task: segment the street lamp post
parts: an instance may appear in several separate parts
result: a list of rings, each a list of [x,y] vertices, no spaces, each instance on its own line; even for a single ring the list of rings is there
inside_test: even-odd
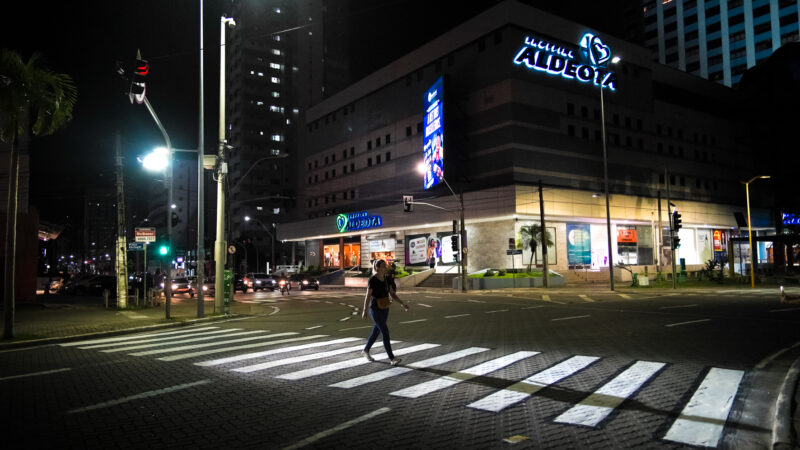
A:
[[[606,214],[607,235],[608,245],[608,254],[610,289],[612,292],[614,289],[613,252],[612,247],[609,196],[608,165],[606,132],[603,87],[601,84],[600,89],[601,123],[603,154],[604,183]],[[611,59],[611,64],[616,64],[621,60],[617,55]]]
[[[753,248],[752,239],[751,218],[750,213],[749,190],[749,184],[753,182],[758,179],[768,179],[771,177],[766,175],[762,175],[760,176],[756,176],[744,183],[746,190],[746,203],[747,211],[748,233],[749,245],[751,257],[750,266],[750,273],[751,289],[754,288],[754,266],[756,258],[756,253]]]
[[[225,180],[227,173],[227,162],[225,158],[226,141],[225,136],[225,66],[226,48],[225,29],[226,25],[233,28],[236,24],[234,19],[222,16],[220,24],[220,73],[219,96],[219,130],[218,165],[217,181],[218,185],[217,194],[217,210],[215,252],[215,311],[222,311],[224,296],[224,272],[226,259],[227,245],[225,238]]]
[[[244,216],[244,220],[247,222],[252,220],[257,223],[261,226],[263,230],[269,234],[271,238],[271,258],[270,262],[272,265],[273,272],[276,266],[275,261],[275,237],[273,233],[259,220],[248,216]]]
[[[199,85],[199,122],[197,168],[198,185],[197,189],[198,201],[197,210],[198,208],[197,241],[197,253],[196,257],[197,271],[196,276],[198,289],[197,290],[197,318],[205,317],[204,308],[204,294],[202,288],[205,281],[205,257],[204,240],[205,234],[204,197],[204,49],[203,0],[200,0],[200,13],[199,28],[200,32]]]

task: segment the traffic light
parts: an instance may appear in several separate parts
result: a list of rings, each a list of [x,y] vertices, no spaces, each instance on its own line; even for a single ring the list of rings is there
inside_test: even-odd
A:
[[[413,210],[413,196],[409,195],[403,195],[404,211],[405,212],[412,212]]]
[[[170,248],[168,244],[167,243],[163,243],[159,245],[158,251],[161,256],[166,256],[170,253]]]
[[[459,251],[458,235],[452,235],[451,238],[451,247],[453,252],[456,253]]]
[[[145,79],[149,72],[149,62],[142,59],[139,50],[137,50],[137,56],[130,74],[130,86],[129,97],[132,104],[135,101],[140,104],[144,102],[146,88]]]
[[[673,212],[673,230],[676,234],[679,231],[682,226],[681,215],[678,211],[674,211],[676,212]]]
[[[675,234],[672,239],[672,243],[673,249],[676,249],[680,247],[680,239],[677,234]]]

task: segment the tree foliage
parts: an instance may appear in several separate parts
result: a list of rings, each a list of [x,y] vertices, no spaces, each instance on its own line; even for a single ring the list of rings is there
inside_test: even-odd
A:
[[[554,245],[551,234],[547,230],[542,228],[541,224],[535,223],[536,224],[525,225],[520,228],[520,235],[523,249],[524,248],[530,249],[531,255],[527,270],[530,271],[537,251],[537,246],[541,244],[544,240],[546,246],[550,246]]]

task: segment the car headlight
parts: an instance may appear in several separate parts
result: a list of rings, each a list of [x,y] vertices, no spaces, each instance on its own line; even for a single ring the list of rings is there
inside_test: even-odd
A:
[[[303,280],[302,283],[303,285],[307,285],[309,284],[308,281],[309,280]]]
[[[172,290],[176,290],[178,289],[178,285],[177,284],[173,284],[171,287]]]
[[[255,283],[260,285],[261,283],[261,281],[255,281],[257,282]]]
[[[208,291],[208,286],[205,286],[205,284],[202,288],[203,291]]]

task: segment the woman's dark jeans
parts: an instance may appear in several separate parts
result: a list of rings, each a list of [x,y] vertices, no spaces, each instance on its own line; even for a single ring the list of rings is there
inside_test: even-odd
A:
[[[391,348],[389,333],[387,322],[389,311],[389,309],[382,310],[373,305],[370,308],[370,314],[374,322],[374,325],[371,333],[367,341],[364,351],[368,353],[380,334],[382,335],[384,347],[390,360],[395,358]]]

